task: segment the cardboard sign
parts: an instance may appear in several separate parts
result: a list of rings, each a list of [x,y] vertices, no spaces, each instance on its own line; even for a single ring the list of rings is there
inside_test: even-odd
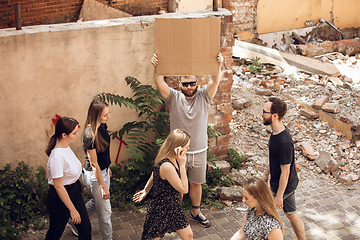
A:
[[[165,18],[156,18],[155,23],[155,37],[156,51],[159,62],[157,66],[157,74],[169,76],[192,75],[217,75],[219,70],[219,65],[217,61],[217,55],[220,50],[220,17],[215,17],[213,18],[183,19]]]

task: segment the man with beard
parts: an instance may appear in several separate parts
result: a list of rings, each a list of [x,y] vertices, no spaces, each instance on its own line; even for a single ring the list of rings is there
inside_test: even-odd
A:
[[[223,60],[221,53],[219,53],[217,59],[219,66],[219,75],[213,76],[206,88],[198,90],[198,82],[195,76],[184,76],[180,77],[179,85],[181,92],[175,90],[167,85],[164,80],[164,76],[157,75],[155,70],[155,82],[161,95],[165,100],[169,107],[170,121],[170,132],[174,129],[182,129],[188,132],[191,136],[190,146],[187,152],[187,161],[186,168],[190,186],[189,193],[192,203],[192,212],[189,218],[199,223],[203,227],[210,227],[210,222],[200,211],[200,207],[202,191],[201,184],[206,183],[207,151],[208,146],[207,129],[207,122],[210,103],[217,91],[220,80],[221,68]],[[152,64],[156,67],[158,63],[157,55],[155,53],[151,60]]]
[[[304,226],[303,222],[296,211],[295,196],[295,191],[299,181],[295,166],[295,159],[293,142],[288,128],[283,125],[282,120],[287,110],[287,106],[285,102],[277,98],[271,97],[264,107],[261,116],[262,116],[264,125],[270,125],[272,129],[272,133],[270,137],[268,145],[269,149],[269,164],[262,178],[266,182],[268,182],[270,174],[270,186],[274,196],[277,209],[283,208],[283,210],[290,221],[296,235],[298,239],[306,239]]]

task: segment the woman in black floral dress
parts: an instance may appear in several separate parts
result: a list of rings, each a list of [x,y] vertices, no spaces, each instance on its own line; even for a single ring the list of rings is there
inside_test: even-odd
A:
[[[282,231],[283,225],[275,205],[274,199],[268,186],[264,181],[259,178],[254,177],[247,180],[243,185],[243,202],[250,208],[247,213],[246,218],[240,230],[235,233],[231,240],[243,240],[247,239],[252,240],[263,240],[267,239],[272,240],[282,240],[283,236]]]
[[[185,168],[186,158],[186,151],[188,150],[190,142],[190,136],[185,130],[175,129],[169,135],[160,148],[157,156],[155,160],[155,166],[153,172],[144,189],[134,195],[134,201],[139,202],[143,200],[153,186],[155,196],[148,207],[141,240],[156,239],[160,239],[166,233],[177,232],[181,239],[188,240],[193,239],[193,233],[187,219],[181,206],[181,202],[182,194],[188,193],[188,181]]]

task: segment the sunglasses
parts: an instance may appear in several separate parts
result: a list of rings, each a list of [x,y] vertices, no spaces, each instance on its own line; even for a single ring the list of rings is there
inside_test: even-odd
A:
[[[262,113],[263,111],[263,114],[267,113],[270,114],[274,114],[270,112],[268,112],[263,109]]]
[[[190,85],[192,87],[196,86],[197,82],[195,81],[193,82],[181,82],[182,86],[184,87],[188,87]]]

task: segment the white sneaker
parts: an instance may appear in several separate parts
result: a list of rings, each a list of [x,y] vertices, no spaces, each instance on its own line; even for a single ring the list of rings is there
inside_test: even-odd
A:
[[[77,236],[78,236],[78,232],[75,226],[71,220],[70,217],[67,224],[67,225],[71,230],[74,235]]]

